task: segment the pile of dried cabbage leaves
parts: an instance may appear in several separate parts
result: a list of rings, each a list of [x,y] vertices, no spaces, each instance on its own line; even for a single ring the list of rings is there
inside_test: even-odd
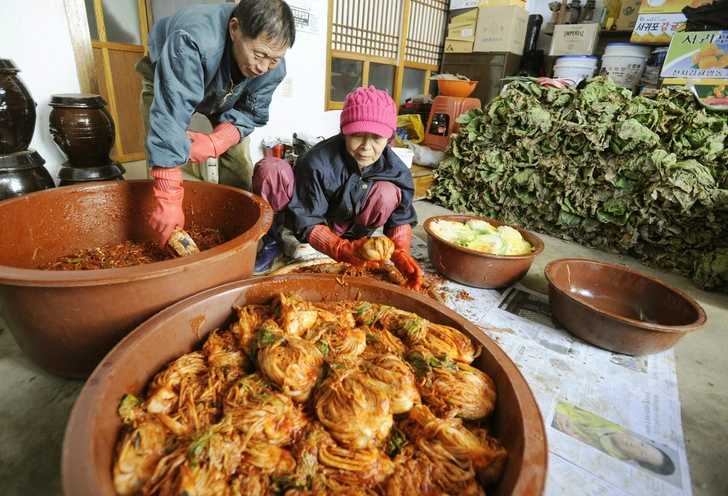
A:
[[[494,409],[497,393],[490,377],[470,365],[481,351],[470,338],[454,328],[429,322],[418,315],[389,306],[358,301],[310,303],[295,295],[278,295],[270,305],[235,307],[237,319],[228,329],[211,332],[200,351],[190,352],[171,363],[148,384],[145,398],[125,396],[118,411],[124,422],[113,466],[114,487],[119,494],[170,495],[214,494],[219,495],[392,495],[433,494],[485,495],[483,488],[499,479],[507,454],[500,441],[490,435],[484,422]]]
[[[444,157],[433,174],[436,180],[427,197],[459,213],[473,213],[497,219],[605,251],[628,254],[649,265],[690,277],[699,288],[728,291],[728,114],[702,109],[687,88],[662,88],[654,98],[640,97],[631,98],[628,90],[616,88],[610,77],[593,77],[582,90],[544,87],[527,80],[514,81],[484,109],[474,109],[457,118],[462,128],[450,141]]]

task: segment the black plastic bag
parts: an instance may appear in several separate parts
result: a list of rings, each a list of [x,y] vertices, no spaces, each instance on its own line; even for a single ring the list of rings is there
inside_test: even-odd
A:
[[[686,16],[686,31],[707,31],[728,30],[728,0],[715,0],[713,3],[695,8],[687,6],[682,9],[682,13]]]

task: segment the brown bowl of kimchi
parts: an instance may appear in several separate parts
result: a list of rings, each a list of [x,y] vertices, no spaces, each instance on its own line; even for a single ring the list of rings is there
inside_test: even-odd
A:
[[[180,384],[185,384],[185,396],[196,390],[193,382],[170,379],[190,357],[196,357],[198,366],[204,355],[208,367],[222,367],[203,381],[209,393],[184,406],[186,412],[197,411],[195,415],[182,414],[183,409],[165,411],[165,421],[155,427],[159,432],[178,432],[180,425],[204,424],[207,413],[204,404],[212,405],[211,395],[222,394],[211,378],[229,377],[231,373],[239,374],[224,393],[225,415],[203,432],[191,435],[182,429],[181,435],[190,445],[168,444],[157,456],[167,456],[159,467],[166,471],[174,463],[184,468],[174,476],[156,476],[154,491],[164,487],[179,490],[187,483],[200,482],[203,473],[209,475],[213,449],[218,451],[251,431],[233,432],[252,424],[233,414],[236,402],[255,388],[248,377],[216,355],[213,363],[209,339],[232,334],[242,343],[247,329],[259,329],[247,354],[236,355],[237,364],[255,362],[261,367],[255,374],[266,373],[272,389],[261,398],[279,397],[265,408],[247,408],[247,415],[262,415],[290,401],[298,402],[285,417],[287,426],[297,424],[303,412],[315,411],[317,425],[323,425],[335,440],[318,445],[316,456],[291,460],[291,456],[261,457],[255,435],[251,435],[242,455],[227,454],[222,458],[238,479],[256,477],[266,490],[303,480],[298,490],[321,491],[319,471],[312,478],[298,478],[310,465],[325,469],[329,483],[342,493],[347,493],[342,481],[356,481],[358,495],[369,485],[369,494],[404,494],[435,481],[407,476],[394,470],[395,463],[383,457],[391,448],[395,433],[390,424],[379,425],[379,429],[361,429],[364,437],[353,443],[343,439],[351,425],[362,421],[359,417],[336,423],[330,413],[357,407],[354,403],[371,401],[375,393],[359,396],[357,401],[338,403],[337,408],[322,406],[329,391],[327,384],[336,374],[340,361],[329,362],[322,380],[309,392],[315,400],[315,408],[303,408],[304,395],[290,382],[296,374],[284,373],[274,367],[272,373],[265,360],[274,355],[270,350],[298,349],[290,343],[315,339],[306,332],[296,339],[286,335],[288,346],[278,346],[276,340],[264,337],[275,327],[269,320],[257,320],[238,308],[267,309],[276,323],[285,318],[287,329],[304,324],[308,305],[317,305],[339,315],[333,308],[348,304],[356,306],[357,327],[346,332],[367,332],[366,347],[391,343],[382,339],[369,339],[377,322],[373,319],[368,326],[359,321],[373,311],[379,320],[391,323],[381,312],[414,318],[430,332],[446,327],[461,337],[459,348],[470,364],[449,362],[443,354],[437,363],[450,363],[445,369],[488,376],[495,391],[495,400],[483,420],[463,401],[459,407],[445,406],[421,389],[429,380],[416,385],[423,398],[397,414],[395,427],[409,419],[405,432],[415,424],[422,413],[436,412],[443,429],[459,429],[460,435],[481,440],[492,436],[507,454],[501,460],[497,481],[487,486],[488,495],[540,495],[544,492],[547,462],[547,446],[543,420],[533,394],[516,366],[496,344],[465,318],[430,298],[386,283],[358,277],[342,278],[336,275],[298,274],[259,278],[227,284],[190,297],[153,316],[125,338],[107,355],[90,377],[76,401],[65,433],[62,456],[62,478],[65,495],[115,495],[115,481],[123,487],[126,480],[118,475],[145,473],[148,481],[154,469],[118,468],[119,459],[128,460],[128,453],[120,455],[117,446],[143,451],[149,437],[133,430],[150,418],[136,413],[141,406],[158,411],[172,389],[183,396]],[[299,457],[299,448],[290,448],[275,435],[282,423],[265,423],[265,434],[271,436],[262,448],[280,453],[287,450]],[[465,485],[475,476],[479,460],[459,460]],[[401,453],[421,453],[409,461],[413,464],[423,463],[420,441],[403,444]],[[289,301],[294,301],[293,293],[301,302],[301,313],[290,319]],[[424,373],[412,356],[415,350],[411,348],[405,356],[415,374]],[[305,430],[292,444],[319,438]],[[436,431],[426,435],[423,442],[440,442]],[[317,344],[316,349],[328,357],[332,349]],[[218,346],[217,350],[229,353],[236,347]],[[313,361],[300,361],[297,371]],[[218,443],[222,434],[229,444]],[[363,426],[375,422],[366,417]],[[429,452],[434,457],[439,450],[432,448]],[[223,486],[206,485],[219,491]],[[455,478],[448,476],[447,484],[452,484]],[[430,358],[430,372],[436,368]],[[212,477],[206,483],[220,483]],[[275,381],[285,381],[285,388]],[[258,464],[251,471],[249,463]],[[247,484],[245,493],[252,494]]]
[[[158,240],[159,236],[147,222],[156,205],[151,180],[125,180],[100,182],[39,191],[0,202],[0,312],[22,352],[37,365],[54,374],[77,379],[88,377],[101,360],[123,337],[148,318],[175,302],[204,290],[252,276],[258,241],[272,223],[272,209],[262,198],[236,188],[206,182],[186,182],[183,209],[187,223],[224,232],[229,241],[195,255],[141,265],[93,270],[49,271],[38,268],[65,256],[108,244]]]

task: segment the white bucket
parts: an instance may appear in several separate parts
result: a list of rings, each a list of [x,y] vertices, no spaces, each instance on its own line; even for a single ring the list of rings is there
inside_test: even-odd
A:
[[[561,56],[556,61],[554,67],[554,79],[569,79],[573,81],[572,87],[582,80],[592,78],[596,70],[597,64],[597,57],[593,56]]]
[[[653,48],[652,46],[627,43],[611,43],[606,46],[602,61],[600,75],[609,75],[617,87],[621,87],[630,89],[634,91],[640,81],[646,66],[646,62]]]
[[[413,161],[414,153],[411,149],[407,148],[397,147],[393,147],[392,149],[395,153],[405,164],[409,168],[411,168]]]

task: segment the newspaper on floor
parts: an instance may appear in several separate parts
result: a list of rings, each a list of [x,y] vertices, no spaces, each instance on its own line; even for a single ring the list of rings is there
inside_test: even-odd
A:
[[[692,495],[691,486],[681,420],[674,353],[670,350],[659,354],[635,357],[613,353],[587,344],[564,329],[553,319],[547,296],[527,289],[520,285],[502,290],[488,290],[469,287],[438,277],[428,260],[426,242],[413,236],[412,255],[421,265],[428,280],[435,281],[448,306],[471,321],[499,345],[518,367],[528,383],[540,408],[546,427],[549,450],[549,460],[546,495]]]

